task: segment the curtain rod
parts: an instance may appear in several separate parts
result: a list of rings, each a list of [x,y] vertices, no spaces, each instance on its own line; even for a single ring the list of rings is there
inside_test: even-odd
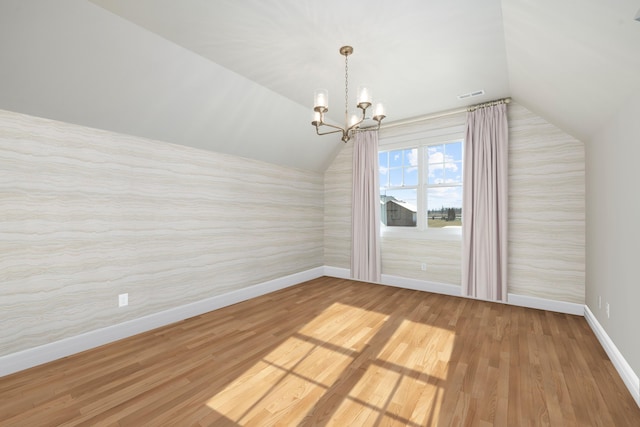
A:
[[[398,126],[405,125],[428,120],[439,118],[461,113],[474,111],[478,109],[501,104],[507,104],[511,102],[511,97],[505,98],[465,107],[422,116],[392,122],[382,125],[380,129],[385,129]]]

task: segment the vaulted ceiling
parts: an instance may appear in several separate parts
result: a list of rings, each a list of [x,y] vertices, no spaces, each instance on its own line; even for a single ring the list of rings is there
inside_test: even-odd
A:
[[[289,166],[322,172],[342,143],[337,135],[318,137],[310,124],[313,90],[321,87],[330,89],[330,118],[341,123],[344,113],[344,58],[337,53],[340,45],[352,45],[355,53],[349,57],[350,104],[355,105],[355,87],[366,83],[387,108],[387,123],[508,96],[579,139],[586,140],[615,113],[629,96],[640,96],[640,22],[634,20],[640,6],[636,0],[407,0],[394,2],[374,0],[285,0],[271,1],[249,0],[0,0],[0,108]],[[484,89],[486,95],[459,101],[458,95]]]

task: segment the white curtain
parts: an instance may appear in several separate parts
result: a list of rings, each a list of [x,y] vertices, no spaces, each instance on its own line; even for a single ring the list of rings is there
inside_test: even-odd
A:
[[[358,280],[380,282],[381,278],[380,245],[379,241],[380,221],[380,209],[378,163],[378,133],[374,131],[357,132],[354,139],[353,157],[352,225],[351,277]]]
[[[493,301],[507,301],[507,236],[508,224],[507,220],[508,202],[508,130],[506,104],[501,104],[483,108],[467,113],[464,158],[463,206],[462,210],[463,230],[462,281],[462,294],[466,296]]]

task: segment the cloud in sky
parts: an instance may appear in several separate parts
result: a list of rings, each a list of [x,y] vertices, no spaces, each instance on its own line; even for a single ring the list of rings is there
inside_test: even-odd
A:
[[[419,149],[415,148],[410,150],[405,150],[405,164],[409,164],[408,165],[417,167],[418,165],[418,150]]]
[[[429,182],[432,184],[440,184],[460,182],[462,178],[461,173],[461,163],[462,157],[461,146],[461,142],[429,146],[427,150],[428,156],[428,166]]]

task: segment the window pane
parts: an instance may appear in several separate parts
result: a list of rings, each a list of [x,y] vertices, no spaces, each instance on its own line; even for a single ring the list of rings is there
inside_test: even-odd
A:
[[[432,185],[435,184],[440,184],[444,182],[444,172],[441,164],[434,164],[429,166],[429,173],[428,184]]]
[[[462,161],[462,141],[450,143],[445,145],[445,151],[447,158],[453,161]]]
[[[462,162],[446,162],[444,170],[445,173],[444,178],[444,183],[462,183]]]
[[[444,145],[445,154],[443,161],[443,166],[445,174],[444,183],[456,183],[462,181],[462,144],[459,140],[458,142],[449,143]]]
[[[432,145],[427,148],[428,157],[428,161],[430,164],[437,163],[442,163],[444,158],[444,145],[440,144],[438,145]]]
[[[414,149],[410,149],[404,150],[404,166],[418,166],[418,152],[417,148],[412,148]]]
[[[378,158],[379,167],[383,167],[386,168],[388,167],[388,163],[389,153],[387,152],[379,152],[379,160]]]
[[[417,186],[418,184],[418,168],[416,167],[410,167],[405,169],[404,178],[404,185],[407,186]]]
[[[389,167],[401,167],[403,164],[403,155],[402,150],[395,150],[389,152]]]
[[[389,170],[387,162],[388,162],[388,152],[380,152],[379,155],[379,181],[380,189],[389,185],[389,175],[388,170]]]
[[[442,227],[461,226],[462,187],[458,186],[453,187],[443,187],[429,188],[427,191],[427,205],[428,227]]]
[[[391,226],[400,226],[415,227],[417,223],[417,189],[401,189],[399,190],[381,190],[381,221],[384,225]]]
[[[402,172],[402,168],[394,168],[389,170],[389,186],[394,187],[398,187],[402,186],[403,182]]]

